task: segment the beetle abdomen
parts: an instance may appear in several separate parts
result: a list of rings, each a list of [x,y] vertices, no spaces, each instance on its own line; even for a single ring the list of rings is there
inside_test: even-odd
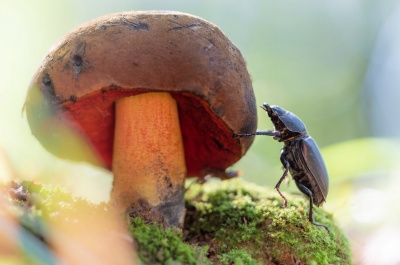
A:
[[[320,206],[325,200],[316,181],[312,178],[311,179],[307,173],[306,175],[306,171],[301,170],[303,171],[291,172],[291,173],[293,177],[298,188],[301,190],[300,186],[298,185],[303,185],[304,186],[312,192],[313,202],[316,206]]]
[[[295,148],[291,148],[292,154],[295,161],[293,161],[296,166],[290,171],[297,184],[301,184],[307,187],[313,194],[313,203],[318,206],[322,204],[326,199],[328,192],[329,180],[327,170],[323,159],[315,142],[312,137],[307,135],[294,142]]]
[[[300,143],[303,156],[305,160],[308,171],[313,175],[314,179],[318,186],[325,200],[327,196],[328,192],[329,184],[329,179],[327,169],[323,158],[316,143],[311,136],[302,139]]]

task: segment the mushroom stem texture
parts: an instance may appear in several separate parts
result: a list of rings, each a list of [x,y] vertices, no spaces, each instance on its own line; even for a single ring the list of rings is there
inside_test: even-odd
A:
[[[114,151],[112,166],[114,177],[113,189],[111,198],[118,209],[122,211],[128,210],[128,214],[175,226],[181,225],[184,214],[184,203],[183,198],[186,173],[185,159],[177,106],[176,102],[169,93],[161,92],[151,92],[119,99],[115,104],[115,116]]]

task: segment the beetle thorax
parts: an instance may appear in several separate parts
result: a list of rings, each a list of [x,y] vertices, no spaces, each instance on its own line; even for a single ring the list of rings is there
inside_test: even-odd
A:
[[[280,132],[280,136],[279,136],[274,137],[274,139],[280,141],[278,142],[283,142],[287,141],[294,140],[308,134],[306,130],[300,132],[291,130],[291,129],[287,127],[283,121],[283,120],[276,116],[275,117],[271,117],[271,121],[273,122],[275,130]]]

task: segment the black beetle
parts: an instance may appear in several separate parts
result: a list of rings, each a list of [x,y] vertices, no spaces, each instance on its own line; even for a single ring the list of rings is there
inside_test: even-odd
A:
[[[274,139],[284,143],[284,147],[282,148],[280,158],[285,170],[275,187],[278,192],[284,201],[283,207],[287,207],[287,201],[279,189],[280,185],[287,175],[289,170],[298,188],[308,197],[310,202],[309,217],[309,221],[316,226],[323,226],[329,233],[329,229],[326,225],[315,222],[313,216],[313,204],[320,206],[326,199],[328,193],[329,183],[329,178],[325,164],[319,149],[316,143],[308,133],[304,124],[296,115],[278,106],[274,106],[264,103],[261,107],[266,111],[272,122],[276,130],[268,131],[260,131],[258,130],[254,133],[241,133],[233,135],[236,138],[247,137],[255,135],[262,135],[273,136]]]

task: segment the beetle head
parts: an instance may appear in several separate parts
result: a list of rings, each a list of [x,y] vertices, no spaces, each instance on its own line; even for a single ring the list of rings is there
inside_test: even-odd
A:
[[[262,103],[264,104],[260,107],[267,112],[269,117],[271,118],[273,117],[277,117],[286,114],[288,111],[278,106],[272,105],[272,106],[266,103]]]

